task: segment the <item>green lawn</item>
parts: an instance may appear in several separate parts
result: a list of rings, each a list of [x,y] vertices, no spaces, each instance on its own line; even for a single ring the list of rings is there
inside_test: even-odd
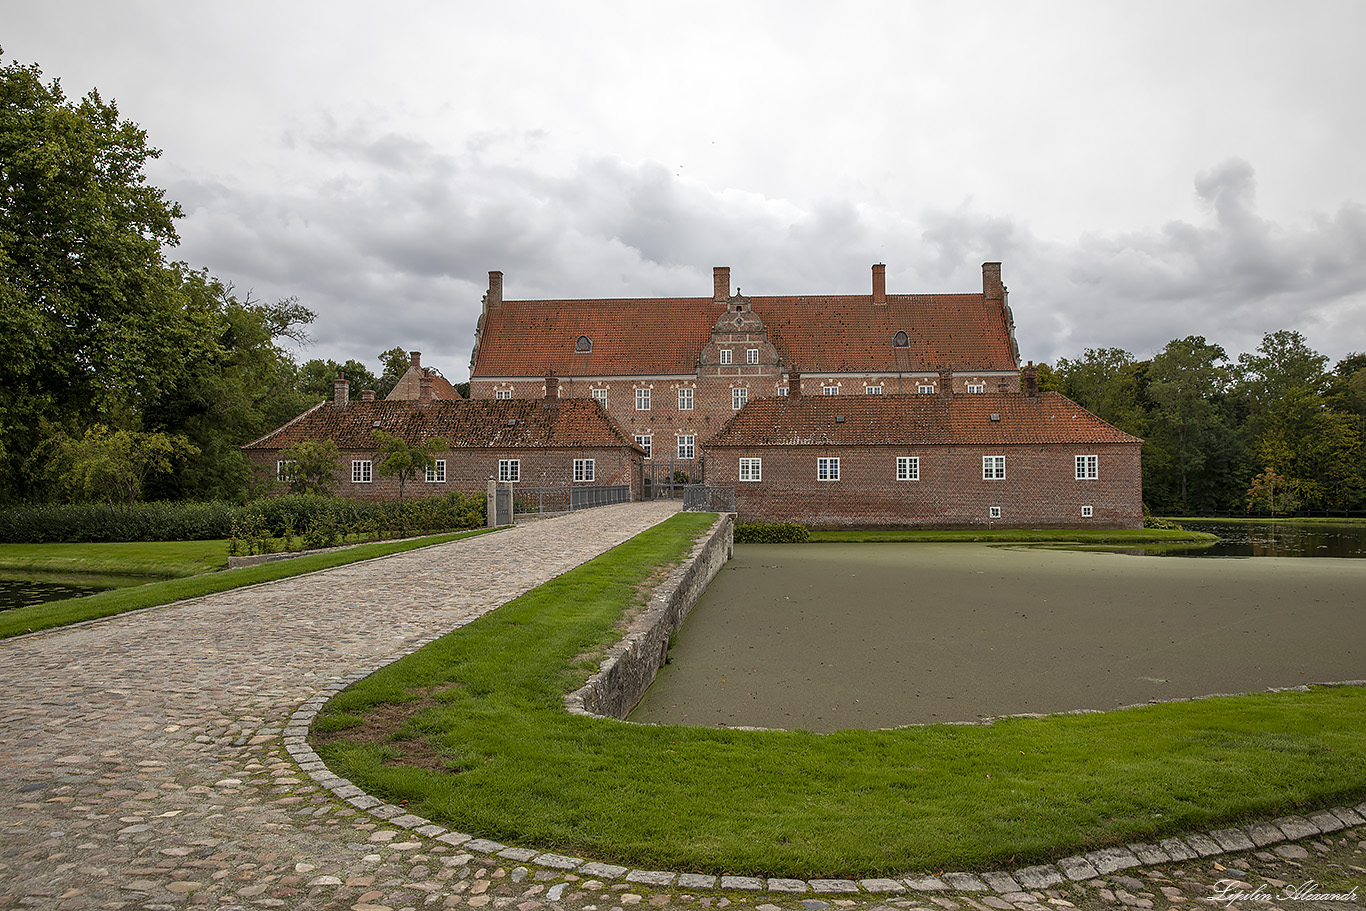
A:
[[[53,544],[0,544],[0,571],[142,575],[164,578],[180,578],[222,569],[227,563],[229,543],[225,540],[158,542]]]
[[[858,877],[914,870],[1017,867],[1095,848],[1359,800],[1366,794],[1366,689],[1347,688],[1200,700],[1107,713],[1011,719],[987,726],[949,725],[827,734],[637,725],[568,715],[561,700],[594,670],[602,650],[617,639],[620,614],[643,599],[641,591],[654,568],[680,559],[711,519],[684,513],[374,674],[331,701],[314,725],[313,743],[335,772],[415,813],[483,837],[646,868],[801,877]]]

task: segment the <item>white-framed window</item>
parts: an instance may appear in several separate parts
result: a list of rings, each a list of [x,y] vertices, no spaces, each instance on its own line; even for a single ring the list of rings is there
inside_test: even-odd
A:
[[[595,459],[575,459],[573,462],[573,480],[576,482],[592,482],[595,478]]]
[[[746,349],[746,363],[753,365],[759,363],[759,349],[755,348]]]
[[[757,482],[762,480],[762,462],[761,458],[739,458],[739,471],[738,480],[744,482]]]
[[[446,483],[446,460],[434,460],[433,464],[425,469],[425,480],[429,483]]]
[[[1095,455],[1077,455],[1075,458],[1075,476],[1077,480],[1094,479],[1098,479],[1098,457]]]
[[[591,397],[602,404],[604,408],[607,406],[608,398],[608,389],[604,388],[596,388],[591,390]]]
[[[648,411],[651,407],[651,390],[648,388],[635,388],[636,410],[643,411]]]
[[[984,384],[967,384],[966,390],[970,394],[979,394],[984,393]]]
[[[840,394],[840,387],[836,386],[822,386],[822,394],[827,396],[838,395]]]
[[[694,391],[692,388],[678,388],[678,410],[683,411],[693,409]]]
[[[865,387],[865,394],[870,395],[881,395],[883,391],[882,385],[870,385]]]
[[[677,457],[680,459],[693,459],[695,456],[695,436],[691,434],[681,434],[677,436]]]
[[[919,384],[916,391],[920,394],[933,394],[936,388],[932,385],[924,384]]]
[[[738,410],[744,407],[747,401],[748,390],[744,387],[732,387],[732,406],[733,410]]]
[[[1081,507],[1081,513],[1082,517],[1088,518],[1093,517],[1093,507],[1089,505]]]
[[[777,388],[777,395],[780,397],[787,397],[789,394],[789,388],[785,386]]]
[[[634,435],[635,442],[644,452],[647,459],[651,458],[652,444],[652,435]]]
[[[498,478],[499,482],[508,482],[515,483],[520,481],[520,459],[500,459],[498,465]]]
[[[840,459],[837,457],[822,457],[817,459],[817,475],[819,481],[838,481],[840,477]]]
[[[997,506],[989,506],[989,518],[993,519],[997,519],[1001,518],[1001,507]]]
[[[986,480],[995,480],[1004,479],[1005,475],[1005,456],[984,456],[982,459],[982,477]]]
[[[511,389],[499,389],[495,391],[495,399],[500,400],[507,400],[512,398]]]
[[[918,457],[897,456],[896,477],[898,481],[919,481],[919,472]]]
[[[288,483],[292,481],[294,477],[297,463],[293,460],[277,461],[277,481]]]
[[[732,351],[728,348],[719,349],[719,364],[732,364]]]
[[[372,462],[369,460],[353,460],[351,464],[352,470],[352,483],[370,483],[372,480]]]

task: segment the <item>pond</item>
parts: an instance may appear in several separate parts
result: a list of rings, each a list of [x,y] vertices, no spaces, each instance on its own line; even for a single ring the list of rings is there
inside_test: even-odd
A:
[[[146,576],[113,575],[103,574],[63,574],[32,572],[7,572],[0,574],[0,611],[54,601],[86,596],[110,589],[142,584],[151,580]]]
[[[1366,558],[1366,522],[1262,521],[1241,521],[1229,519],[1196,520],[1184,519],[1179,522],[1188,530],[1209,532],[1219,536],[1219,542],[1209,547],[1171,549],[1158,552],[1162,556],[1323,557]]]
[[[1000,715],[1110,709],[1157,700],[1361,679],[1366,646],[1366,561],[1269,558],[1241,560],[1151,560],[1113,554],[960,544],[814,544],[810,545],[740,545],[692,611],[661,671],[630,720],[713,726],[750,726],[827,731],[953,721],[973,721]]]

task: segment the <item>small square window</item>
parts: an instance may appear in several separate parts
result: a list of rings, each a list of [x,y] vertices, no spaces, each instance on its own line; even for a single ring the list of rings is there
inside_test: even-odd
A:
[[[498,473],[498,478],[500,482],[516,483],[520,481],[520,459],[505,459],[499,460]]]
[[[897,480],[902,481],[919,481],[919,474],[918,457],[897,457]]]
[[[984,392],[984,384],[968,384],[966,388],[969,394],[980,394]]]
[[[636,435],[634,439],[637,445],[644,450],[646,460],[651,458],[652,435]]]
[[[369,460],[352,460],[352,483],[370,483],[372,480],[372,462]]]
[[[511,399],[511,389],[499,389],[495,391],[495,399],[502,400],[506,400]]]
[[[1098,457],[1094,455],[1077,455],[1075,458],[1075,476],[1078,480],[1098,478]]]
[[[608,390],[605,388],[596,388],[591,390],[591,397],[602,404],[604,408],[607,406],[608,398]]]
[[[693,389],[689,388],[680,388],[678,391],[678,407],[680,411],[693,409]]]
[[[870,395],[882,395],[883,390],[881,385],[870,385],[865,387],[865,394]]]
[[[677,458],[682,459],[693,459],[695,456],[695,436],[690,434],[677,436]]]
[[[277,461],[277,480],[281,482],[288,483],[294,479],[296,468],[296,462],[292,460]]]
[[[732,351],[728,348],[723,348],[719,350],[719,363],[724,365],[732,363]]]
[[[761,458],[739,458],[739,480],[743,482],[756,482],[761,481],[762,477]]]
[[[595,478],[595,459],[575,459],[573,463],[574,482],[592,482]]]
[[[917,392],[920,394],[934,394],[935,388],[933,385],[921,384],[917,386]]]
[[[818,481],[838,481],[840,477],[840,458],[818,458]]]
[[[651,390],[648,388],[635,388],[636,410],[642,411],[646,411],[650,410],[651,404]]]
[[[982,459],[982,477],[986,480],[997,480],[1004,479],[1005,475],[1005,456],[984,456]]]
[[[434,460],[433,464],[425,470],[425,480],[429,483],[444,483],[446,480],[446,460]]]
[[[1082,517],[1088,518],[1093,517],[1093,507],[1088,505],[1081,507],[1081,513]]]
[[[746,349],[746,362],[753,365],[759,363],[759,349],[755,348]]]
[[[748,392],[747,388],[741,387],[734,387],[732,390],[732,406],[733,410],[738,410],[744,407],[747,401],[747,396]]]
[[[840,388],[837,386],[822,386],[822,394],[828,396],[840,394]]]
[[[1001,518],[1001,508],[998,506],[991,506],[989,509],[989,518],[993,519],[997,519]]]

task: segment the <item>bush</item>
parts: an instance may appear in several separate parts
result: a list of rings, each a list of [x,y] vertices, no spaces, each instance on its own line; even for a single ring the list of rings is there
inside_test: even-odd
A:
[[[0,541],[7,543],[37,543],[181,540],[209,540],[229,537],[234,520],[240,516],[242,508],[223,501],[182,503],[168,502],[136,503],[126,512],[117,512],[104,504],[71,504],[18,507],[0,511]]]
[[[807,543],[810,538],[810,532],[806,526],[794,523],[752,523],[748,524],[736,524],[734,531],[734,543],[772,544],[777,543]]]
[[[1145,514],[1144,519],[1144,528],[1151,529],[1162,529],[1184,531],[1183,527],[1177,523],[1164,519]]]

